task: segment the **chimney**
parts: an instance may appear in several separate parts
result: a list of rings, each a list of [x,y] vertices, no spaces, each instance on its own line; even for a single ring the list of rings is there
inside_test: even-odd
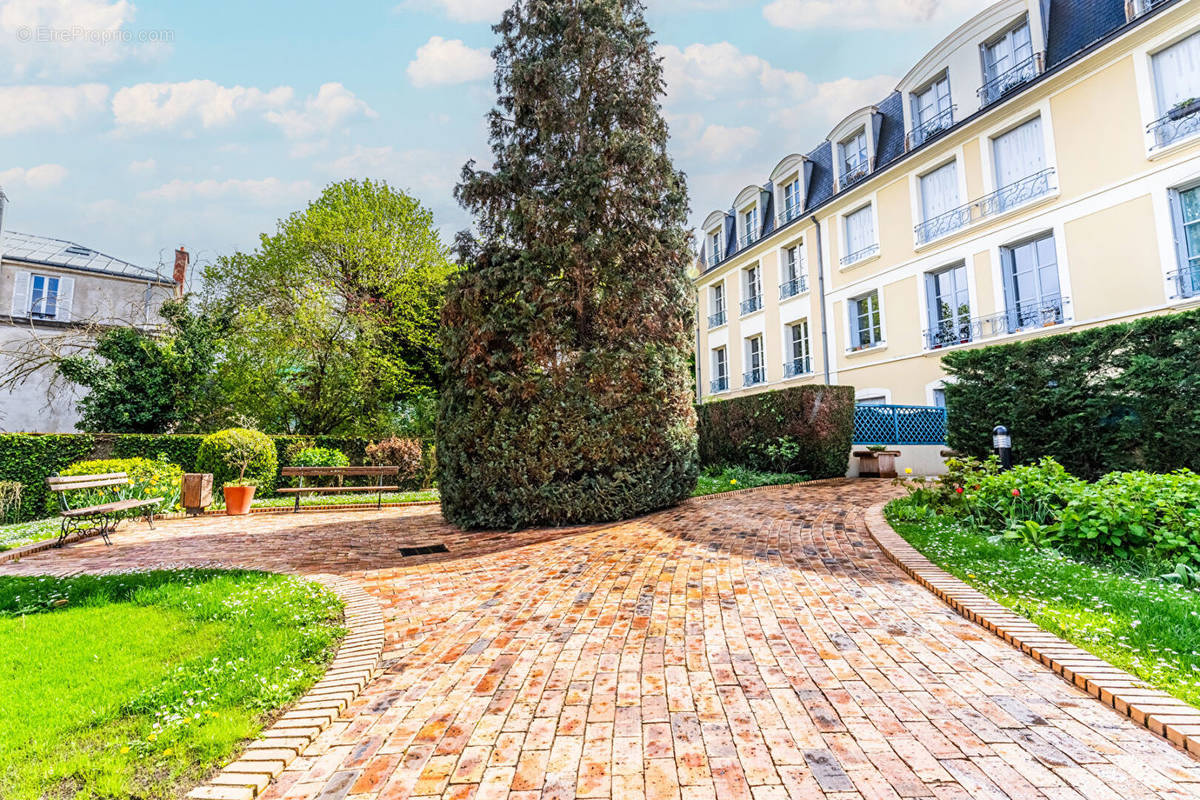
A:
[[[174,264],[173,277],[175,285],[175,293],[178,298],[184,295],[187,272],[189,264],[189,255],[182,245],[175,252],[175,260]]]

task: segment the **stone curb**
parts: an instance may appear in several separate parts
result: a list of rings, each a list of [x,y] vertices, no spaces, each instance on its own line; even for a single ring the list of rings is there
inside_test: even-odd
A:
[[[957,613],[993,633],[1112,708],[1193,755],[1200,755],[1200,710],[1150,686],[1136,677],[1046,631],[936,566],[893,530],[884,518],[882,502],[867,510],[865,520],[869,534],[886,556],[917,582],[952,607]]]
[[[384,643],[384,623],[379,604],[354,581],[333,575],[308,576],[335,592],[344,602],[344,625],[349,631],[322,678],[282,716],[221,771],[187,794],[191,800],[252,800],[261,792],[328,727],[379,673]]]

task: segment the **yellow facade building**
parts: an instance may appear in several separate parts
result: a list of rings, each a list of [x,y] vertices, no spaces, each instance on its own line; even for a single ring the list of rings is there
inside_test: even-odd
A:
[[[996,344],[1200,306],[1200,0],[1002,0],[968,21],[924,57],[883,102],[851,112],[814,151],[786,155],[762,184],[742,188],[728,210],[711,213],[704,223],[700,273],[696,278],[698,391],[702,401],[814,382],[854,385],[860,404],[941,405],[945,351]]]

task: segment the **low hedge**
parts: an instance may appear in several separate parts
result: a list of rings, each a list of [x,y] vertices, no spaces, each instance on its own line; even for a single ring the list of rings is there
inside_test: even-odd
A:
[[[846,474],[854,433],[855,389],[847,386],[805,385],[697,405],[700,461],[703,466],[742,466],[804,474],[813,479],[841,477]],[[784,450],[782,463],[777,453]]]

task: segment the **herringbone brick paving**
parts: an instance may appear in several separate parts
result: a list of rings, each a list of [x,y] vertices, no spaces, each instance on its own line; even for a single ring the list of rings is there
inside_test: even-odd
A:
[[[465,534],[443,524],[436,508],[168,522],[152,533],[135,524],[115,536],[112,549],[92,541],[0,566],[0,573],[58,573],[214,563],[301,573],[332,572],[356,578],[381,601],[387,626],[386,671],[261,796],[274,799],[393,800],[400,798],[584,798],[768,800],[779,798],[1083,798],[1092,799],[1200,797],[1200,763],[1078,690],[994,636],[958,616],[887,561],[863,529],[863,511],[895,490],[883,483],[836,481],[697,502],[622,524],[516,533]],[[399,547],[445,543],[449,554],[403,558]]]

